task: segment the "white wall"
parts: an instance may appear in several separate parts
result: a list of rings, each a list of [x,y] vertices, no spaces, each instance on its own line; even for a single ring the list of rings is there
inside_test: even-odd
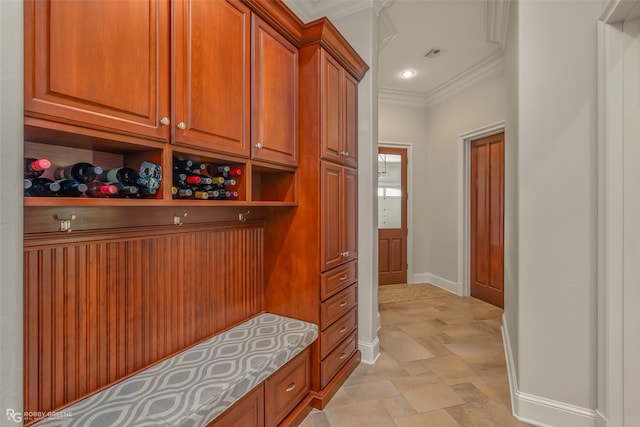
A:
[[[505,92],[503,73],[498,73],[485,77],[455,95],[428,108],[403,106],[381,103],[379,113],[379,141],[412,143],[412,169],[410,178],[412,193],[413,242],[411,265],[413,277],[408,280],[412,283],[430,281],[451,290],[457,290],[457,284],[463,280],[458,277],[458,141],[459,135],[505,119]]]
[[[22,379],[23,375],[22,279],[22,195],[20,183],[23,143],[23,56],[22,1],[0,1],[0,243],[0,385],[0,425],[18,425],[7,422],[7,408],[21,413],[23,409],[23,396]]]
[[[358,293],[358,331],[359,347],[362,353],[362,360],[367,363],[373,363],[379,354],[379,342],[377,336],[378,322],[378,301],[377,297],[378,281],[377,198],[377,152],[378,130],[376,124],[378,120],[377,75],[378,50],[377,41],[377,16],[372,7],[332,21],[338,29],[362,58],[366,61],[370,68],[358,87],[358,225],[359,229],[358,250]]]
[[[520,1],[516,13],[516,47],[507,50],[508,71],[518,75],[509,78],[509,88],[517,87],[517,95],[511,94],[508,109],[517,115],[514,128],[510,127],[514,118],[510,114],[507,129],[517,143],[515,154],[518,158],[517,255],[517,280],[508,284],[517,288],[517,325],[507,325],[511,335],[515,333],[516,353],[516,412],[522,417],[549,425],[589,426],[594,424],[596,396],[596,181],[596,22],[602,3],[595,1]],[[515,313],[509,312],[508,322]]]

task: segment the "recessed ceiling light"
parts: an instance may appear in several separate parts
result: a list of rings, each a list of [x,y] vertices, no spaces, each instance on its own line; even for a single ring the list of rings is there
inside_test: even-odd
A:
[[[416,73],[414,70],[405,70],[400,73],[400,77],[404,79],[409,79],[415,77]]]

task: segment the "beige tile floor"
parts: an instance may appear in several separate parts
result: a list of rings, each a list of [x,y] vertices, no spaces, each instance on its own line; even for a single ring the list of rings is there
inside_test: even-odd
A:
[[[379,295],[381,322],[379,333],[381,355],[374,365],[361,364],[322,411],[314,411],[302,422],[301,427],[523,427],[530,425],[514,419],[511,413],[510,394],[500,327],[502,310],[473,298],[459,297],[430,285],[393,285],[381,288]]]

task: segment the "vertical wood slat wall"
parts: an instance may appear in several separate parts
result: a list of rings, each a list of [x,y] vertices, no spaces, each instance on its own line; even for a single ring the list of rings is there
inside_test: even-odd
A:
[[[53,411],[90,394],[206,338],[245,320],[263,310],[262,281],[263,224],[246,224],[241,225],[217,225],[178,227],[148,227],[145,231],[121,229],[91,236],[85,233],[25,237],[24,259],[25,367],[25,411]]]

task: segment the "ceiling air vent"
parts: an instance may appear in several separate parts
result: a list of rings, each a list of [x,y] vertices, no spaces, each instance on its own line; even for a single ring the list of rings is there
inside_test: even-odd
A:
[[[424,57],[429,58],[433,58],[441,55],[447,52],[447,49],[439,48],[431,48],[424,56]]]

